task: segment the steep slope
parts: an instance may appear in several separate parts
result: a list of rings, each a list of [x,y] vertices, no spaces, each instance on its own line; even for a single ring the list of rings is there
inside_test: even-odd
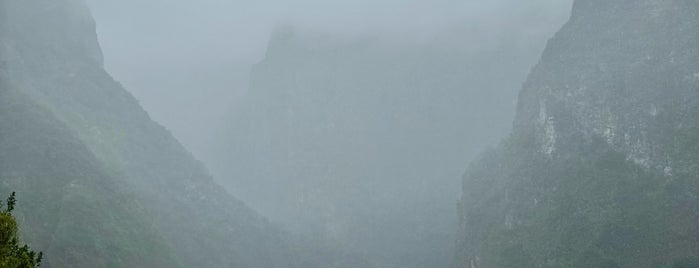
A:
[[[122,179],[118,175],[108,171],[76,137],[69,129],[45,109],[34,103],[27,97],[3,83],[0,88],[0,191],[5,192],[17,191],[20,199],[17,217],[21,220],[25,238],[47,254],[43,267],[104,267],[108,266],[131,267],[179,267],[168,247],[145,215],[143,209],[131,199],[132,195],[121,186]]]
[[[27,128],[14,128],[7,138],[7,144],[30,144],[34,146],[15,148],[15,153],[25,158],[13,159],[10,154],[4,164],[9,172],[19,171],[18,176],[2,177],[5,187],[19,187],[26,192],[26,206],[39,210],[24,219],[30,227],[25,236],[34,244],[47,247],[47,262],[56,267],[171,267],[180,264],[185,267],[344,267],[368,266],[356,258],[348,258],[330,248],[321,247],[285,234],[216,185],[204,167],[172,137],[168,131],[151,120],[135,99],[104,71],[94,23],[84,2],[80,0],[45,1],[41,0],[14,1],[4,0],[0,2],[0,60],[4,77],[33,105],[41,108],[41,115],[32,115],[27,107],[21,113],[30,113],[25,117],[10,117],[8,124],[27,124]],[[54,131],[62,135],[55,136],[66,148],[54,148],[50,141]],[[52,162],[52,155],[35,155],[41,151],[62,156],[60,161]],[[25,132],[45,129],[47,135]],[[24,165],[37,164],[30,173]],[[8,105],[20,100],[11,98],[6,100]],[[69,236],[63,239],[49,234]],[[42,234],[55,227],[54,233]],[[53,175],[57,180],[48,183]],[[38,213],[47,210],[55,213]],[[56,198],[59,202],[45,198]]]
[[[254,66],[251,76],[251,87],[247,95],[235,108],[230,122],[217,145],[218,153],[211,162],[213,169],[231,191],[264,214],[284,223],[293,230],[317,234],[326,239],[340,242],[349,248],[373,256],[387,267],[448,267],[456,224],[453,209],[460,192],[458,177],[463,172],[459,167],[487,145],[496,143],[506,132],[514,110],[515,91],[503,91],[498,89],[518,87],[546,39],[519,41],[508,33],[519,32],[507,25],[490,34],[475,27],[456,27],[428,42],[407,41],[400,39],[367,37],[347,38],[283,26],[272,34],[265,60]],[[498,84],[486,83],[498,79]]]
[[[457,267],[676,267],[699,257],[699,153],[699,26],[699,3],[692,1],[614,0],[616,1],[575,1],[571,19],[550,41],[539,63],[533,70],[520,94],[516,120],[510,138],[498,149],[484,154],[471,165],[464,179],[464,194],[460,205],[461,227]]]

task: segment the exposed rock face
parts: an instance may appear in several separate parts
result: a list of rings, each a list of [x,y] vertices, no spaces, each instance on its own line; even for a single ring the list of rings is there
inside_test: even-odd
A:
[[[95,33],[95,24],[84,2],[80,0],[1,0],[0,5],[0,73],[2,106],[0,120],[0,140],[2,165],[0,191],[18,190],[20,219],[28,228],[23,230],[30,243],[46,253],[45,267],[351,267],[370,266],[357,258],[346,258],[329,247],[316,247],[280,231],[230,195],[215,183],[204,167],[162,127],[151,120],[135,99],[107,74],[102,67],[102,57]]]
[[[485,154],[471,165],[464,178],[464,194],[460,205],[461,225],[457,263],[459,267],[542,267],[667,267],[685,258],[699,257],[699,220],[697,187],[699,178],[699,36],[699,4],[695,1],[624,1],[580,1],[575,2],[570,21],[549,42],[539,64],[534,68],[521,92],[513,132],[508,141],[496,150]]]
[[[593,136],[602,137],[611,145],[620,150],[627,151],[629,158],[646,167],[663,168],[667,161],[660,148],[651,148],[654,139],[648,136],[666,107],[679,100],[690,100],[696,89],[696,49],[697,34],[693,32],[696,28],[696,20],[690,4],[681,4],[677,1],[635,1],[631,9],[623,5],[610,7],[592,4],[588,2],[577,3],[572,17],[567,26],[551,40],[540,64],[536,67],[523,91],[515,132],[521,132],[538,116],[539,130],[550,134],[544,136],[548,139],[556,128],[567,127],[588,137]],[[555,126],[568,118],[573,119],[568,126]],[[604,13],[595,9],[608,8]],[[566,144],[565,137],[559,142]]]

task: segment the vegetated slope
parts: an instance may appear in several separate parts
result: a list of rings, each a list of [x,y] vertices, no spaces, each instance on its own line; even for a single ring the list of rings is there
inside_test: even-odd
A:
[[[407,41],[372,36],[351,38],[313,32],[283,26],[272,34],[265,60],[254,66],[251,76],[251,88],[243,100],[235,106],[231,120],[216,145],[218,149],[211,166],[230,190],[264,214],[286,224],[293,230],[318,234],[324,239],[337,241],[350,248],[374,257],[388,267],[445,267],[450,263],[456,222],[454,207],[460,193],[458,176],[464,171],[460,167],[488,144],[495,144],[506,132],[514,110],[515,91],[500,90],[520,86],[544,42],[544,36],[538,43],[535,36],[519,43],[506,33],[517,32],[510,27],[496,28],[497,33],[487,33],[465,27],[455,27],[429,42]],[[494,84],[485,82],[499,80]]]
[[[47,254],[43,267],[95,267],[116,266],[127,267],[144,266],[155,267],[178,266],[170,250],[144,215],[144,210],[131,199],[132,195],[122,187],[122,178],[116,174],[109,172],[75,136],[69,129],[44,108],[37,105],[27,97],[3,83],[0,87],[0,178],[2,182],[0,188],[3,192],[18,191],[20,198],[18,206],[23,208],[15,213],[22,224],[22,233],[26,234],[25,238]]]
[[[187,267],[315,267],[369,266],[357,258],[345,256],[329,247],[324,247],[287,235],[238,201],[216,184],[203,166],[173,138],[168,131],[150,119],[135,99],[104,71],[95,32],[95,25],[83,1],[2,0],[0,4],[0,60],[4,77],[19,93],[11,93],[14,97],[4,100],[8,128],[12,128],[3,139],[14,151],[3,152],[7,176],[2,178],[4,188],[16,187],[23,191],[24,221],[28,227],[24,237],[38,248],[45,246],[47,255],[46,263],[56,267],[169,267],[181,265]]]
[[[699,69],[699,4],[695,1],[658,1],[646,0],[586,1],[576,0],[570,21],[549,42],[540,62],[534,69],[520,94],[516,120],[510,138],[497,149],[484,154],[469,167],[464,179],[464,194],[460,205],[461,225],[456,263],[458,267],[687,267],[680,264],[696,261],[699,255]]]

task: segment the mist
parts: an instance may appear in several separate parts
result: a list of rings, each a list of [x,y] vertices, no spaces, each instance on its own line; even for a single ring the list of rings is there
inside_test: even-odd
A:
[[[0,0],[0,195],[8,197],[0,205],[0,267],[92,267],[409,268],[614,267],[699,268],[699,2],[651,0],[341,1],[205,1]]]
[[[379,268],[642,267],[699,268],[699,100],[699,3],[695,1],[630,0],[360,1],[223,1],[0,0],[0,195],[9,197],[0,206],[0,267],[132,267]]]
[[[224,119],[223,115],[231,109],[230,105],[246,91],[248,86],[250,67],[264,58],[270,35],[275,28],[284,25],[293,25],[299,28],[349,38],[372,35],[395,39],[409,43],[427,42],[453,27],[476,27],[484,33],[514,23],[526,23],[517,29],[524,35],[534,34],[541,44],[568,17],[571,1],[551,0],[530,1],[523,3],[516,1],[259,1],[252,2],[234,1],[128,1],[120,2],[89,0],[89,5],[97,21],[98,36],[105,56],[105,67],[136,96],[153,118],[168,128],[199,157],[205,157],[207,149],[206,141]]]
[[[461,193],[461,174],[478,153],[504,140],[514,119],[517,91],[536,62],[547,41],[569,17],[572,1],[551,0],[529,1],[277,1],[124,1],[118,2],[90,0],[89,5],[95,18],[106,69],[130,91],[153,119],[167,128],[194,156],[203,161],[215,180],[246,204],[290,232],[314,238],[361,257],[381,267],[446,267],[452,264],[458,220],[454,212]]]

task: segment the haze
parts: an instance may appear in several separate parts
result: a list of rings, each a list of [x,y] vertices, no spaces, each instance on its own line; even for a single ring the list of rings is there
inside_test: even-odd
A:
[[[483,149],[497,145],[508,133],[513,118],[517,92],[548,40],[570,15],[571,0],[511,1],[219,1],[89,1],[105,57],[105,68],[135,96],[155,121],[163,125],[213,173],[215,179],[235,196],[288,231],[328,241],[386,267],[446,267],[451,261],[458,220],[454,213],[461,191],[461,176],[469,162]],[[369,74],[363,71],[373,67],[380,68]],[[405,83],[412,78],[420,82]]]
[[[116,267],[359,268],[499,268],[524,267],[699,268],[699,15],[698,0],[439,0],[435,1],[359,0],[242,1],[126,0],[0,0],[0,195],[9,197],[0,204],[0,267]]]
[[[264,56],[270,34],[276,26],[288,24],[328,33],[336,36],[379,35],[389,37],[405,37],[404,42],[418,42],[427,40],[453,27],[478,27],[483,33],[513,23],[526,23],[515,30],[535,34],[542,49],[545,41],[568,17],[571,0],[497,1],[241,1],[208,0],[200,1],[112,1],[88,0],[98,24],[98,36],[105,55],[105,67],[137,97],[153,117],[167,127],[198,156],[205,157],[206,139],[218,124],[234,99],[240,96],[247,88],[249,69]],[[469,42],[479,43],[475,38]]]

